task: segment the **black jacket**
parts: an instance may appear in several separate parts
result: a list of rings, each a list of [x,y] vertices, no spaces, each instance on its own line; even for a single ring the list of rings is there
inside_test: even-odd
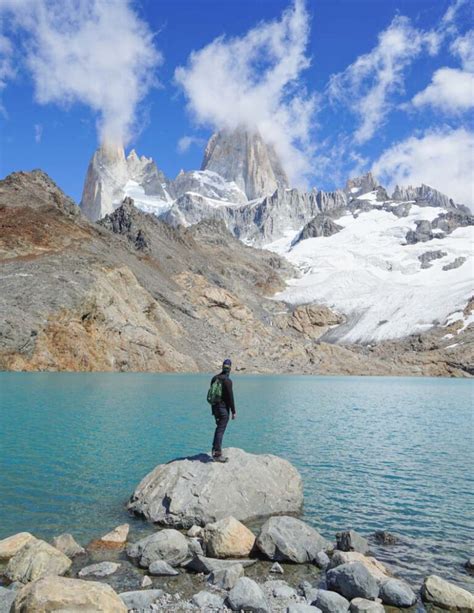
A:
[[[223,407],[229,409],[235,415],[235,406],[233,392],[233,385],[229,375],[222,372],[221,374],[215,375],[211,381],[211,386],[218,377],[222,380],[222,401],[214,406],[219,407]]]

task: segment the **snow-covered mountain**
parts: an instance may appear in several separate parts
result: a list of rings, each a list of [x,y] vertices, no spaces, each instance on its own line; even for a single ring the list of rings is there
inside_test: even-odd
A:
[[[171,225],[191,226],[203,220],[220,220],[238,238],[247,243],[272,250],[285,256],[300,272],[277,297],[294,306],[311,303],[322,304],[344,315],[345,323],[334,328],[325,338],[340,342],[368,343],[402,337],[451,323],[457,316],[460,330],[472,320],[471,311],[464,311],[474,293],[472,244],[474,219],[467,208],[454,202],[447,196],[428,186],[398,187],[390,196],[371,173],[348,180],[344,188],[331,192],[313,189],[307,192],[289,188],[286,176],[273,148],[264,142],[260,135],[241,130],[213,134],[206,148],[201,170],[182,172],[173,180],[167,179],[150,158],[140,157],[133,151],[126,158],[123,151],[104,147],[96,151],[89,166],[82,201],[83,210],[93,221],[115,210],[128,195],[138,208],[156,215]]]

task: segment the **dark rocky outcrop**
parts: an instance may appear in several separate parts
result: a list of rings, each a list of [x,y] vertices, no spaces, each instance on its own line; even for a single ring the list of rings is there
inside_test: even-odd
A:
[[[424,269],[431,267],[431,262],[437,259],[441,259],[447,255],[447,252],[440,250],[433,251],[428,251],[421,254],[418,258],[421,263],[421,268]]]
[[[332,218],[324,214],[319,214],[306,224],[298,236],[294,239],[292,244],[294,245],[307,238],[324,237],[331,236],[342,230],[342,226],[338,225]]]

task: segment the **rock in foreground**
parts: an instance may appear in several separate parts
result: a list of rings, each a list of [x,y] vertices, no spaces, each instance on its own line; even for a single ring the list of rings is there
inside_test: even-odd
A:
[[[158,466],[141,481],[128,503],[128,509],[158,524],[188,528],[195,524],[203,526],[231,515],[242,522],[272,515],[299,513],[303,502],[302,480],[298,472],[288,461],[273,455],[255,455],[236,448],[228,448],[224,453],[230,460],[226,463],[216,463],[206,454],[176,460]]]
[[[438,607],[452,611],[459,611],[465,613],[470,613],[474,612],[474,595],[467,591],[435,575],[430,575],[424,581],[421,591],[421,595],[424,602],[433,604]]]
[[[113,589],[106,584],[90,581],[51,576],[47,576],[31,583],[22,589],[16,598],[11,610],[14,613],[33,611],[37,613],[47,613],[53,611],[100,611],[104,613],[126,613],[127,609]]]

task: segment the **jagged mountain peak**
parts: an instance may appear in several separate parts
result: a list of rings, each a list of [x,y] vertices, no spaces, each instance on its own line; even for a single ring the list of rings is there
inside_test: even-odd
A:
[[[216,172],[229,182],[234,182],[246,195],[249,200],[272,194],[278,187],[288,187],[288,178],[273,146],[265,141],[257,130],[251,131],[242,126],[232,130],[220,130],[212,135],[205,149],[201,170],[208,170]]]
[[[377,180],[369,170],[368,172],[360,176],[351,178],[347,180],[346,185],[344,189],[345,192],[353,196],[361,194],[370,192],[376,189],[379,185]]]

